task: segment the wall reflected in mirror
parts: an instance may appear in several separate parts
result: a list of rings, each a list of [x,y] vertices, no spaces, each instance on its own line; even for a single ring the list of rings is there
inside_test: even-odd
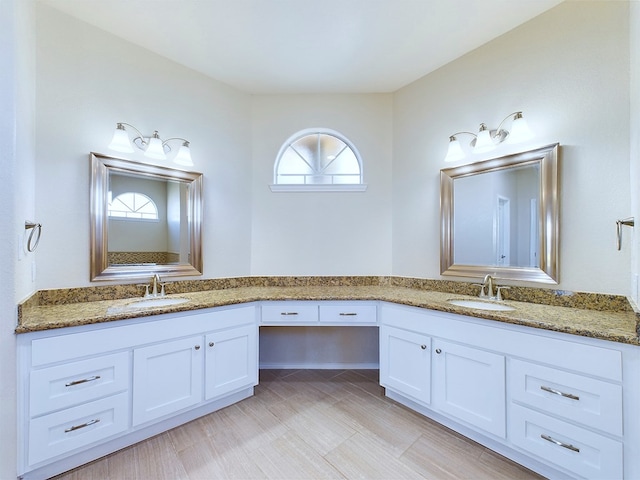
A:
[[[558,283],[558,144],[543,148],[458,167],[441,170],[441,274],[446,275],[480,278],[488,273],[500,278],[549,283]]]
[[[189,186],[179,181],[153,178],[143,178],[137,175],[112,172],[109,177],[108,204],[108,262],[109,266],[133,264],[189,264],[189,220],[188,216],[189,206]]]
[[[202,174],[138,163],[91,153],[92,175],[91,200],[91,280],[130,279],[158,274],[164,277],[202,274],[201,229],[202,197]]]

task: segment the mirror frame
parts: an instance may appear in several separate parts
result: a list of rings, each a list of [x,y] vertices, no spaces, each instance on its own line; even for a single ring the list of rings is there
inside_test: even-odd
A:
[[[156,275],[170,276],[203,275],[202,245],[202,193],[203,177],[201,173],[185,171],[159,166],[140,163],[91,152],[90,157],[91,166],[90,223],[90,281],[129,280]],[[191,264],[124,265],[112,266],[108,265],[108,196],[109,176],[110,172],[130,174],[148,178],[179,181],[189,184],[189,214],[190,220],[189,229]]]
[[[487,274],[503,279],[553,284],[557,284],[559,271],[558,263],[559,245],[559,191],[558,158],[559,144],[557,143],[533,150],[466,165],[440,170],[441,231],[440,242],[440,267],[441,275],[467,277],[482,277]],[[505,267],[486,265],[466,265],[454,263],[454,191],[454,179],[520,166],[536,164],[540,165],[539,225],[540,267]]]

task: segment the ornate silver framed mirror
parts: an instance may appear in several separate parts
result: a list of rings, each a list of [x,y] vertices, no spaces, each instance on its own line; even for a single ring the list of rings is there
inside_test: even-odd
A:
[[[440,179],[441,221],[441,274],[446,276],[479,277],[489,274],[505,279],[556,284],[558,279],[559,210],[558,152],[560,144],[553,144],[538,149],[471,164],[441,170]]]
[[[202,174],[124,160],[95,153],[90,153],[91,181],[90,206],[91,219],[90,240],[90,281],[115,280],[130,280],[159,274],[165,277],[172,276],[201,275],[203,271],[201,230],[202,216]]]

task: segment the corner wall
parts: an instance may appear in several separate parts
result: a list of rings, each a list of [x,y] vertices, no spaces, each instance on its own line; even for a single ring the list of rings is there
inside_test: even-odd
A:
[[[625,239],[631,239],[628,244],[632,250],[632,259],[631,296],[638,306],[640,302],[640,182],[640,2],[631,0],[629,17],[630,33],[630,143],[631,213],[635,220],[635,227],[627,230]]]
[[[256,275],[387,275],[391,269],[391,194],[390,185],[392,137],[392,96],[387,94],[339,95],[261,95],[253,97],[252,132],[253,162],[252,259],[251,274]],[[340,132],[354,144],[362,156],[364,180],[368,185],[366,192],[273,193],[268,186],[273,183],[273,168],[279,149],[288,138],[299,131],[316,127],[325,127]]]
[[[37,4],[37,131],[36,212],[43,225],[43,237],[39,248],[37,290],[89,286],[89,207],[90,181],[89,152],[93,152],[150,163],[140,152],[122,154],[106,149],[117,122],[131,123],[147,135],[158,129],[162,138],[181,137],[190,140],[194,166],[189,168],[204,173],[204,209],[203,236],[205,272],[201,278],[244,276],[250,274],[251,211],[250,96],[44,5]],[[169,161],[154,163],[176,168],[180,168]]]
[[[490,154],[474,157],[476,161],[559,142],[561,147],[560,289],[629,295],[631,247],[627,236],[624,249],[618,253],[615,244],[615,220],[630,216],[629,144],[629,2],[565,2],[521,26],[398,91],[394,96],[393,209],[393,275],[439,278],[439,169],[451,166],[443,163],[450,135],[461,130],[476,131],[482,121],[494,128],[509,113],[522,110],[536,136],[530,143],[510,147],[504,144]]]
[[[24,252],[24,220],[34,220],[34,189],[33,185],[35,116],[34,107],[35,62],[34,7],[32,0],[2,0],[0,4],[0,173],[0,244],[2,248],[0,255],[0,277],[2,279],[0,293],[0,405],[0,479],[16,478],[17,439],[16,404],[16,337],[14,332],[17,321],[17,303],[31,293],[35,288],[31,280],[31,263],[36,255]]]

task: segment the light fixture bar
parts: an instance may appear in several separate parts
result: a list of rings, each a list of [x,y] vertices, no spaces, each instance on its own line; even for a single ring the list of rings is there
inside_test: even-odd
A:
[[[450,143],[444,161],[449,162],[461,160],[465,158],[465,153],[457,139],[457,135],[464,133],[473,135],[474,139],[469,143],[473,149],[473,153],[483,153],[492,150],[498,145],[508,139],[510,143],[517,143],[531,139],[534,136],[522,114],[522,111],[517,111],[510,114],[502,120],[496,130],[489,129],[485,123],[481,123],[477,135],[470,132],[459,132],[450,136]],[[508,119],[512,120],[511,132],[502,127]]]
[[[154,131],[152,135],[147,137],[142,134],[137,128],[130,124],[123,122],[118,122],[112,139],[107,148],[116,151],[126,153],[134,153],[133,145],[143,151],[146,157],[158,160],[166,160],[166,154],[172,150],[168,142],[178,140],[182,142],[181,146],[173,160],[177,164],[188,166],[193,166],[190,152],[189,141],[180,137],[172,137],[163,141],[158,132]],[[130,138],[127,126],[137,134],[133,139]]]

